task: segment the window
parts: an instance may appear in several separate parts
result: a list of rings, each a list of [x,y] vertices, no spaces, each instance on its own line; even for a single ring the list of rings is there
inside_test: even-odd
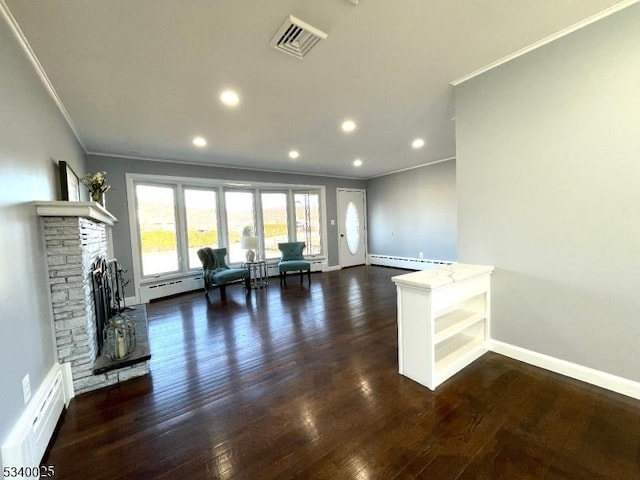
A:
[[[245,261],[246,250],[241,247],[241,237],[254,234],[259,240],[259,253],[272,264],[282,256],[277,246],[280,242],[303,241],[307,244],[304,253],[307,257],[325,255],[323,239],[326,234],[321,217],[324,211],[324,187],[316,187],[279,184],[253,184],[233,185],[229,182],[218,180],[161,176],[140,174],[126,174],[132,219],[136,232],[132,232],[132,246],[134,250],[134,280],[141,284],[152,284],[160,279],[192,276],[201,270],[201,262],[196,253],[202,247],[227,248],[227,264],[236,265]]]
[[[305,255],[317,255],[322,253],[321,236],[320,209],[320,195],[317,193],[296,193],[294,197],[295,203],[296,241],[304,241],[306,244]]]
[[[136,186],[137,216],[139,230],[142,267],[142,275],[146,276],[179,271],[179,264],[178,247],[176,225],[175,188],[170,186],[139,185]]]
[[[358,211],[353,201],[349,201],[346,211],[345,217],[346,239],[349,252],[353,255],[357,253],[360,241],[360,221]]]
[[[287,242],[289,238],[288,231],[288,226],[287,201],[288,197],[287,193],[281,192],[275,193],[261,193],[262,226],[264,246],[264,259],[280,258],[281,254],[278,248],[278,243],[283,242]]]
[[[254,204],[254,193],[250,191],[241,191],[227,190],[225,193],[225,200],[228,238],[227,247],[228,258],[229,262],[242,262],[245,257],[245,252],[241,247],[241,236],[254,235],[256,231],[255,225]]]
[[[195,189],[184,189],[185,210],[187,226],[188,266],[189,269],[199,268],[202,264],[197,254],[197,250],[203,247],[217,248],[219,244],[217,203],[217,191],[213,190]]]

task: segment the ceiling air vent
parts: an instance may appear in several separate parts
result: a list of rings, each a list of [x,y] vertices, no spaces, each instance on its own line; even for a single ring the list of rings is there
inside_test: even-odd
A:
[[[282,26],[278,30],[272,39],[270,45],[279,50],[301,59],[310,51],[319,40],[327,38],[327,34],[317,29],[295,17],[293,15],[289,15]]]

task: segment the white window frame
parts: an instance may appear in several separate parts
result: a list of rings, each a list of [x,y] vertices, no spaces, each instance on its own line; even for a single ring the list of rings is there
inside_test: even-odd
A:
[[[129,227],[132,257],[133,280],[136,299],[140,300],[140,286],[152,283],[197,276],[202,270],[198,268],[182,270],[185,261],[188,268],[188,251],[184,197],[184,189],[197,188],[217,190],[218,208],[219,244],[224,247],[228,240],[228,231],[226,223],[226,215],[225,190],[251,190],[254,194],[254,209],[255,225],[259,232],[263,232],[261,202],[260,193],[265,192],[288,193],[288,221],[294,225],[289,225],[289,239],[295,241],[295,215],[294,194],[299,193],[318,193],[320,204],[319,217],[321,237],[321,254],[304,256],[319,261],[327,261],[328,255],[326,212],[326,187],[322,185],[275,183],[173,176],[132,173],[126,173],[127,208],[129,217]],[[145,184],[163,186],[173,186],[176,190],[176,219],[180,272],[147,276],[142,276],[141,250],[140,234],[138,226],[135,184]],[[270,259],[272,263],[276,259]]]
[[[322,253],[319,255],[305,253],[304,257],[326,256],[327,243],[326,238],[326,224],[325,219],[326,207],[325,203],[324,192],[321,192],[319,196],[320,208],[319,214],[320,232],[320,248]],[[290,196],[291,216],[292,217],[290,221],[293,223],[293,230],[290,230],[289,235],[290,241],[297,241],[297,223],[295,207],[295,194],[314,194],[319,193],[314,189],[293,189]],[[307,246],[307,250],[310,250],[310,246]]]

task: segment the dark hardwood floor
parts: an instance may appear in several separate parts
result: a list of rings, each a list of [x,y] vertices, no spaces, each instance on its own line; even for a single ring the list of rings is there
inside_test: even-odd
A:
[[[152,355],[150,376],[125,382],[119,386],[81,395],[72,400],[43,464],[54,465],[59,479],[417,479],[610,479],[623,480],[640,479],[640,402],[489,353],[432,392],[397,373],[396,293],[390,277],[404,271],[380,267],[358,267],[312,276],[311,286],[300,286],[292,277],[285,291],[274,278],[268,289],[254,291],[246,298],[240,285],[228,288],[226,305],[215,291],[209,304],[201,291],[151,303],[148,308]]]

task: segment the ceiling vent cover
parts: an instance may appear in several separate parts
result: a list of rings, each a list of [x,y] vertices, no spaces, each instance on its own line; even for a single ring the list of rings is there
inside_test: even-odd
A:
[[[282,26],[278,30],[275,34],[270,43],[271,46],[286,53],[301,59],[314,47],[319,40],[327,38],[327,34],[300,20],[292,15],[289,15]]]

